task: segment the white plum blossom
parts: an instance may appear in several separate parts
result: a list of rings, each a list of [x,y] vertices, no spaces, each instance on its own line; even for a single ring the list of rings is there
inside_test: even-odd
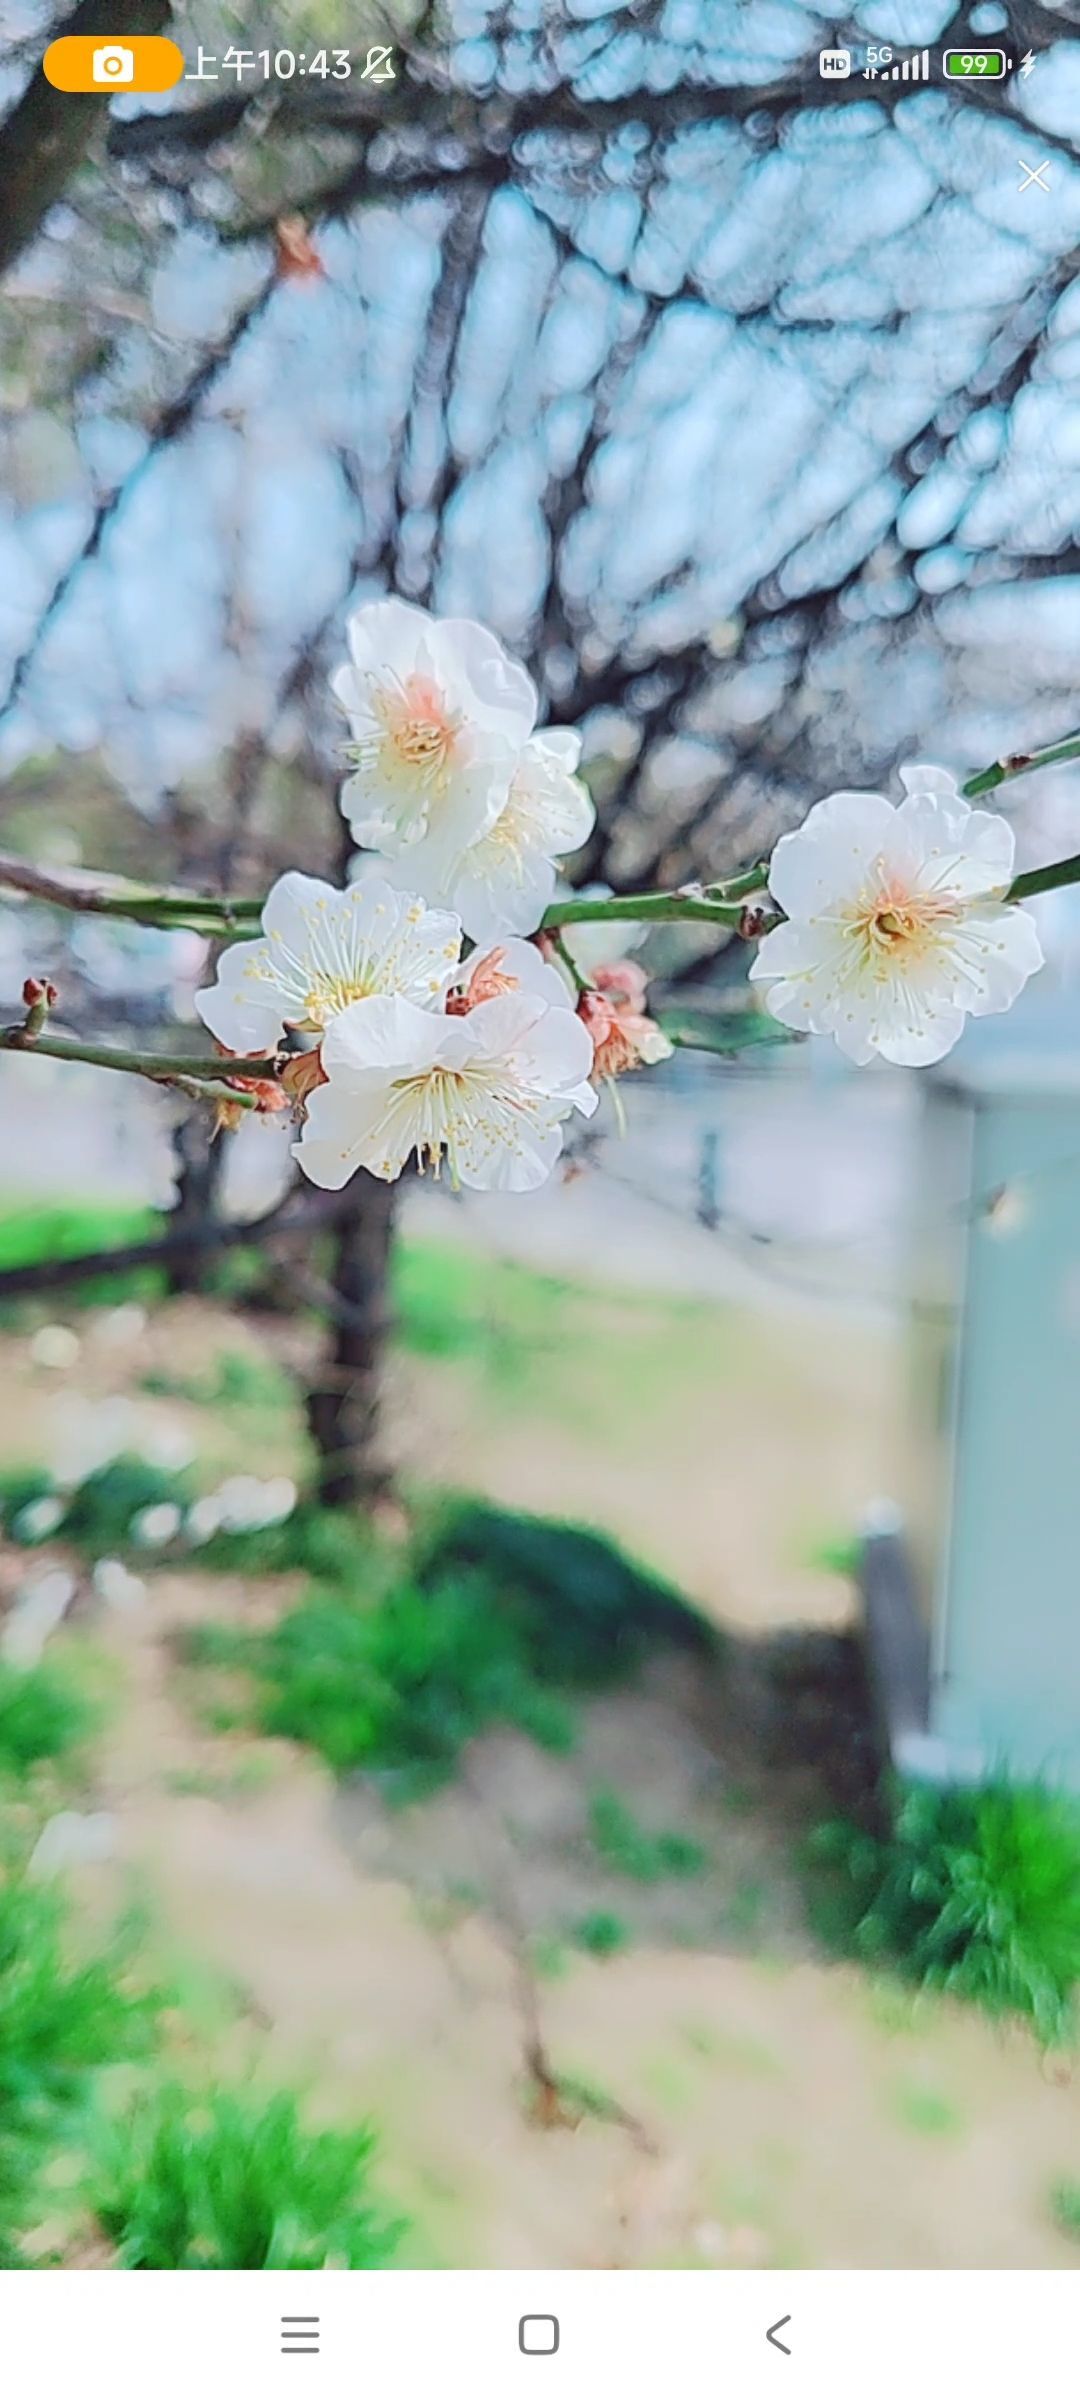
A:
[[[878,1055],[900,1065],[926,1065],[943,1057],[958,1040],[966,1015],[982,1016],[1008,1009],[1044,958],[1031,914],[1004,899],[1014,867],[1014,832],[1002,816],[968,807],[950,773],[927,765],[900,769],[906,796],[897,806],[877,793],[838,791],[814,806],[802,827],[778,841],[769,868],[769,889],[788,920],[764,936],[750,977],[766,984],[768,1010],[787,1026],[832,1034],[841,1050],[859,1065]]]
[[[490,632],[468,619],[442,619],[392,598],[368,604],[355,611],[348,625],[350,661],[335,672],[331,686],[350,723],[352,773],[342,792],[342,806],[358,844],[395,858],[430,836],[450,853],[462,851],[488,829],[505,803],[515,766],[535,723],[537,695],[531,680]]]
[[[443,901],[458,914],[468,937],[481,944],[506,936],[534,933],[553,897],[557,878],[556,861],[575,852],[587,840],[595,821],[594,803],[574,772],[580,758],[581,736],[568,728],[546,728],[526,742],[515,765],[506,800],[492,824],[462,851],[434,835],[409,852],[399,872],[429,899]]]
[[[257,1056],[273,1050],[287,1026],[319,1034],[336,1013],[358,1000],[378,994],[401,994],[420,1005],[439,1004],[460,958],[461,922],[446,912],[428,909],[416,895],[395,890],[380,878],[367,878],[343,891],[294,870],[277,879],[263,909],[263,939],[231,945],[222,953],[216,984],[195,997],[198,1013],[214,1037],[231,1052]]]
[[[588,1117],[597,1104],[591,1084],[592,1044],[555,976],[538,962],[540,973],[549,979],[542,990],[519,985],[465,1006],[463,1013],[439,1015],[399,998],[361,1001],[332,1022],[323,1045],[323,1062],[328,1081],[312,1095],[307,1122],[294,1152],[308,1177],[325,1188],[338,1189],[361,1166],[380,1179],[395,1180],[412,1154],[438,1172],[444,1157],[454,1186],[527,1192],[546,1181],[563,1147],[563,1122],[575,1109]]]

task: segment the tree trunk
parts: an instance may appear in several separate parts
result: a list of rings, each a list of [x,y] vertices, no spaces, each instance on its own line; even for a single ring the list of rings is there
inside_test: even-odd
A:
[[[225,1170],[228,1135],[223,1131],[214,1138],[212,1113],[202,1104],[186,1112],[173,1129],[173,1149],[177,1167],[175,1201],[168,1218],[169,1235],[180,1239],[189,1229],[199,1235],[218,1213],[218,1201]],[[167,1288],[172,1296],[202,1291],[217,1265],[212,1251],[204,1241],[195,1240],[189,1255],[180,1255],[169,1271]]]
[[[331,1284],[333,1299],[327,1358],[307,1400],[308,1426],[318,1457],[317,1486],[319,1499],[327,1508],[370,1504],[388,1491],[391,1474],[381,1447],[382,1364],[390,1322],[389,1273],[396,1207],[396,1187],[361,1172],[354,1178],[355,1208],[334,1236]]]
[[[35,237],[49,208],[60,198],[83,158],[92,137],[107,116],[110,93],[70,95],[54,88],[40,66],[3,125],[4,177],[4,206],[0,223],[0,274]],[[170,0],[82,0],[72,13],[50,28],[50,39],[76,35],[112,38],[159,33],[171,22]]]

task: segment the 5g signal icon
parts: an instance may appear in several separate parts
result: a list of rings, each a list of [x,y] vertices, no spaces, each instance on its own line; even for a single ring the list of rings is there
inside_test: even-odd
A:
[[[910,82],[928,81],[930,74],[930,53],[925,49],[898,62],[872,70],[875,78],[884,80]]]

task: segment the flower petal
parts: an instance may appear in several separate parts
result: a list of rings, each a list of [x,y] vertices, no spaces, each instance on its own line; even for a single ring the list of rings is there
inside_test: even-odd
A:
[[[202,1022],[224,1048],[240,1055],[257,1056],[272,1053],[281,1037],[285,1024],[281,994],[272,973],[269,946],[263,941],[232,944],[221,955],[215,984],[195,994],[195,1009]]]
[[[548,1122],[520,1127],[514,1145],[504,1142],[493,1149],[465,1144],[459,1154],[459,1178],[467,1188],[495,1190],[519,1194],[535,1190],[548,1180],[563,1148],[564,1136],[561,1123]]]
[[[546,726],[532,739],[547,749],[566,774],[573,775],[579,765],[583,746],[581,734],[575,728]]]
[[[301,1137],[292,1147],[292,1154],[309,1180],[324,1189],[341,1190],[363,1162],[359,1153],[367,1123],[363,1094],[323,1085],[311,1095]],[[379,1079],[376,1091],[384,1089]]]
[[[808,920],[856,895],[895,830],[896,810],[882,794],[840,791],[813,805],[802,827],[781,837],[773,851],[768,877],[771,894],[789,918]]]
[[[1027,910],[1013,903],[974,912],[965,920],[965,935],[973,950],[978,951],[978,983],[966,1005],[974,1017],[999,1013],[1012,1005],[1030,976],[1044,966],[1044,956],[1035,920]]]
[[[454,1022],[398,996],[383,995],[355,1002],[330,1022],[322,1046],[322,1061],[331,1086],[349,1084],[371,1071],[390,1072],[403,1076],[421,1074],[440,1062],[447,1045]]]
[[[490,835],[466,851],[451,889],[453,904],[469,937],[479,944],[490,945],[505,935],[523,936],[536,931],[554,895],[557,871],[553,862],[536,849],[519,853],[516,859],[496,847]]]
[[[1015,839],[1012,827],[998,814],[970,809],[960,797],[945,802],[930,794],[914,791],[896,811],[897,825],[905,838],[905,853],[913,862],[920,889],[946,891],[965,897],[1004,892],[1014,872]]]
[[[268,895],[262,911],[263,933],[298,949],[303,947],[315,910],[325,911],[344,897],[337,889],[321,879],[291,869],[279,877]]]
[[[493,729],[518,742],[526,741],[535,722],[538,692],[526,670],[510,656],[494,634],[473,619],[427,619],[435,662],[456,680],[466,678],[482,713],[487,711]]]

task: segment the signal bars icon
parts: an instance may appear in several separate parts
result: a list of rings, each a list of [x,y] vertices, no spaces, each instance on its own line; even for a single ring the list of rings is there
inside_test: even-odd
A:
[[[928,81],[930,73],[930,53],[925,49],[889,66],[879,68],[869,67],[863,70],[864,79],[910,82]]]

